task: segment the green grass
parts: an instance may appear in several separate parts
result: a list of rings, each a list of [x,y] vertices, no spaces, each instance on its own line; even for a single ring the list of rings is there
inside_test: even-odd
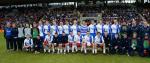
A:
[[[36,54],[30,53],[18,51],[16,52],[7,52],[6,50],[5,43],[5,39],[3,38],[3,34],[0,34],[0,63],[150,63],[150,58],[145,57],[141,57],[137,56],[129,57],[125,55],[105,55],[101,54],[95,55],[90,54],[86,55],[80,53],[76,54],[65,54],[67,55],[61,54],[42,54],[44,53]]]

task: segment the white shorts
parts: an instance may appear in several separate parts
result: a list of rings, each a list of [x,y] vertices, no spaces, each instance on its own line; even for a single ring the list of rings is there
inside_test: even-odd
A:
[[[47,46],[45,46],[44,49],[48,50],[50,48]]]
[[[50,43],[49,41],[48,45],[52,45],[51,41]]]
[[[87,46],[91,46],[91,43],[89,42],[87,42]]]

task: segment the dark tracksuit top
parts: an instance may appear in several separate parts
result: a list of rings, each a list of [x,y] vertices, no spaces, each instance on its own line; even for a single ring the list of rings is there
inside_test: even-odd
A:
[[[11,40],[12,42],[12,28],[11,27],[8,27],[4,28],[4,36],[6,40],[6,45],[7,49],[13,49],[13,46]]]
[[[143,48],[143,45],[145,33],[147,28],[146,29],[143,25],[139,25],[138,28],[138,36],[136,37],[138,37],[137,41],[137,45],[138,49]]]
[[[119,38],[115,38],[111,41],[110,46],[110,53],[112,54],[116,53],[117,48],[116,50],[115,46],[119,46],[117,45],[120,41],[120,39]]]
[[[145,30],[143,25],[138,25],[137,28],[138,33],[137,31],[137,37],[140,37],[142,40],[143,38],[145,34],[144,35]]]
[[[133,26],[129,25],[127,27],[127,36],[131,38],[132,36],[132,27]]]
[[[53,36],[53,40],[52,43],[60,44],[59,43],[59,37],[57,36],[58,37]]]
[[[122,25],[121,28],[120,32],[123,34],[127,33],[127,27],[128,29],[127,25]]]
[[[128,30],[128,26],[126,25],[122,25],[121,28],[120,33],[122,37],[124,35],[122,34],[127,34]]]
[[[133,38],[133,33],[137,33],[138,32],[138,28],[137,25],[130,25],[128,26],[127,35],[128,38],[131,42],[132,36]]]
[[[110,38],[108,34],[107,36],[104,35],[105,46],[108,47],[109,47],[110,42]]]
[[[11,39],[12,37],[12,28],[11,27],[8,27],[4,28],[4,37],[7,39]]]
[[[65,36],[63,36],[60,38],[62,43],[68,43],[68,38],[66,34]]]
[[[18,49],[17,48],[17,42],[18,32],[18,28],[12,28],[12,32],[13,42],[14,50]]]
[[[18,28],[12,28],[12,36],[13,38],[17,38],[18,36]]]
[[[149,37],[150,33],[149,35],[150,32],[150,27],[148,26],[143,26],[143,34],[145,34],[143,35],[148,34]]]
[[[120,44],[121,47],[126,47],[124,48],[128,47],[128,38],[122,38]]]
[[[135,25],[132,25],[132,29],[131,27],[132,33],[137,32],[137,27],[139,26]]]
[[[139,31],[138,32],[139,27],[136,25],[132,25],[131,29],[132,33],[131,32],[131,37],[134,35],[132,34],[136,32],[137,34]]]
[[[42,40],[41,39],[37,39],[35,42],[35,46],[36,44],[38,48],[41,48],[42,46]]]
[[[119,36],[118,38],[114,38],[111,44],[112,47],[118,46],[118,42],[119,44],[120,42]]]

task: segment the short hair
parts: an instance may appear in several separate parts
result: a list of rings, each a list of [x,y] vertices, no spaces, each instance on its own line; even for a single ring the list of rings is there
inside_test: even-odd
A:
[[[28,36],[31,37],[31,36],[32,35],[28,34],[25,36],[28,37]]]
[[[100,32],[97,32],[98,35]]]
[[[148,33],[145,33],[145,36],[148,36]]]
[[[59,34],[57,32],[54,34]]]
[[[81,31],[76,31],[79,32]]]
[[[64,31],[61,33],[66,33]]]
[[[37,37],[40,37],[40,35],[37,35]]]

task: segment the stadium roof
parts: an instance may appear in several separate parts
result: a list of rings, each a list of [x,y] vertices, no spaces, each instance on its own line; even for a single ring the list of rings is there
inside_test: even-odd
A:
[[[34,3],[42,3],[55,2],[68,2],[81,1],[79,0],[0,0],[0,5],[6,5],[17,4],[21,4]]]
[[[19,4],[26,4],[30,3],[28,4],[33,3],[43,3],[56,2],[73,2],[86,1],[105,1],[103,0],[0,0],[0,5],[6,5]]]
[[[9,5],[16,4],[14,5],[21,4],[26,4],[39,3],[44,3],[57,2],[74,2],[87,1],[85,2],[90,1],[96,1],[94,2],[98,1],[102,1],[100,2],[105,1],[126,1],[124,0],[0,0],[0,5]],[[137,1],[145,1],[143,0],[134,0]],[[131,1],[133,0],[129,0],[127,1]]]

